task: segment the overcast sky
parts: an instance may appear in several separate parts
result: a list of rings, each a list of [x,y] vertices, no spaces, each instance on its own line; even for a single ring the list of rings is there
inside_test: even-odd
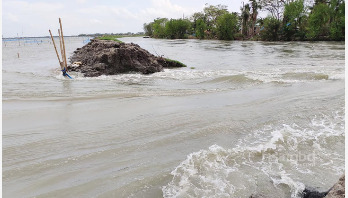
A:
[[[3,37],[26,36],[49,36],[48,29],[51,29],[55,35],[59,27],[58,18],[62,17],[64,35],[77,35],[83,33],[111,33],[142,32],[144,23],[152,22],[156,17],[177,18],[184,16],[189,16],[198,11],[202,11],[206,3],[213,5],[221,4],[228,6],[229,11],[240,12],[240,8],[242,4],[242,0],[55,0],[2,0],[2,33]]]

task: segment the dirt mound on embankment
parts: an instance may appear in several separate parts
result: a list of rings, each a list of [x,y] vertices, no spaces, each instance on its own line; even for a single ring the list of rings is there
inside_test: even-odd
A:
[[[164,67],[184,67],[185,65],[177,61],[155,56],[139,46],[139,45],[131,43],[122,43],[115,41],[94,39],[86,45],[81,48],[78,48],[70,58],[70,63],[79,62],[79,65],[73,64],[68,67],[68,71],[74,71],[83,73],[87,77],[94,77],[102,75],[111,75],[132,72],[139,72],[143,74],[149,74],[162,71]]]

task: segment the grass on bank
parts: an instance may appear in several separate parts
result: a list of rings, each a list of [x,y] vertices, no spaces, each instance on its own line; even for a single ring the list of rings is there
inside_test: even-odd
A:
[[[124,43],[117,38],[130,37],[141,37],[145,35],[137,34],[132,34],[130,35],[105,35],[98,37],[97,38],[97,39],[104,40],[111,40],[116,41],[122,43]]]
[[[97,39],[104,40],[111,40],[116,41],[120,43],[124,43],[117,38],[121,38],[121,36],[113,35],[103,35],[105,36],[97,37]]]
[[[175,65],[177,67],[187,67],[187,65],[186,65],[183,63],[182,63],[179,61],[166,58],[165,57],[165,61],[172,64],[173,65]]]

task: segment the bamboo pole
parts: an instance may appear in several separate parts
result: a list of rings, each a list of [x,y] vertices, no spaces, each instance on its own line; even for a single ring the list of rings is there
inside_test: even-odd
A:
[[[52,35],[51,30],[49,30],[50,35],[54,46],[57,57],[59,61],[60,66],[62,66],[60,58],[55,44],[54,39]]]
[[[65,65],[64,61],[65,57],[65,55],[63,51],[62,43],[60,29],[58,29],[59,40],[61,52],[62,57],[63,61],[63,62],[60,63],[62,70],[64,69]]]
[[[66,70],[67,70],[67,64],[66,53],[64,40],[63,31],[62,27],[61,18],[59,18],[60,28],[62,40],[63,49],[64,55],[64,62]]]

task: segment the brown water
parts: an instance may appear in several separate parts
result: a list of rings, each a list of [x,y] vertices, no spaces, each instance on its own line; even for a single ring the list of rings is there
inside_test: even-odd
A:
[[[48,39],[42,38],[38,43],[21,41],[21,46],[16,40],[3,43],[3,197],[10,197],[248,197],[252,194],[263,194],[269,197],[298,197],[305,186],[326,190],[334,184],[344,171],[344,42],[287,42],[283,43],[236,41],[162,40],[135,38],[121,38],[126,42],[135,42],[152,53],[183,61],[189,68],[173,69],[151,75],[131,74],[85,78],[76,73],[71,73],[72,81],[61,76],[53,48]],[[84,38],[66,38],[67,51],[69,55],[78,47],[82,47]]]

